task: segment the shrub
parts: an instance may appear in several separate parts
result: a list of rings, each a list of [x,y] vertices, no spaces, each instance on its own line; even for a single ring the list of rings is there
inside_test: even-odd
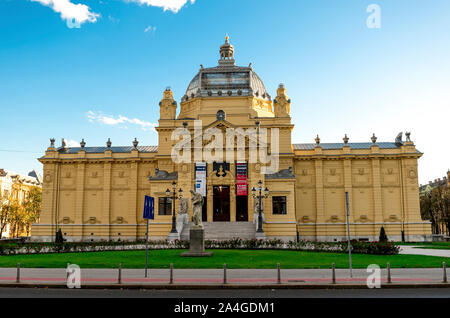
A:
[[[47,253],[103,251],[133,249],[139,250],[145,248],[145,243],[141,241],[132,242],[102,241],[100,242],[81,242],[47,243],[26,243],[0,244],[0,255],[29,254]],[[266,240],[233,238],[233,239],[221,241],[205,240],[205,248],[210,249],[214,248],[219,249],[282,249],[312,251],[344,253],[348,252],[348,245],[347,241],[338,242],[294,241],[284,242],[279,239],[270,239]],[[398,254],[400,248],[393,243],[387,242],[361,242],[354,240],[351,243],[352,253],[374,254],[387,255]],[[189,248],[189,241],[185,240],[178,240],[171,242],[164,240],[159,241],[149,241],[149,247],[155,249],[185,249]]]
[[[387,242],[388,240],[388,238],[385,232],[385,230],[383,226],[382,226],[380,230],[379,239],[380,242]]]
[[[62,233],[61,229],[59,229],[56,233],[55,239],[55,243],[63,244],[64,242],[63,234]]]

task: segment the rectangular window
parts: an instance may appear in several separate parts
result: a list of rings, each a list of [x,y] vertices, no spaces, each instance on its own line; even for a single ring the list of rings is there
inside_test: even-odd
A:
[[[158,204],[158,215],[171,215],[172,213],[172,198],[163,197],[159,197]]]
[[[273,214],[285,214],[287,213],[286,206],[286,196],[273,196],[272,198]]]

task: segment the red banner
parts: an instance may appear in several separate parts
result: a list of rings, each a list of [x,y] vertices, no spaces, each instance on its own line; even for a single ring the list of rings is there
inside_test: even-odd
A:
[[[236,195],[239,196],[246,196],[248,195],[247,186],[247,164],[245,163],[236,163]]]

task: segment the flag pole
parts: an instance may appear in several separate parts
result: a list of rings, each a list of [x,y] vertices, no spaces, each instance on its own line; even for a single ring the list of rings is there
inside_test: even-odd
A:
[[[148,274],[148,250],[149,232],[149,220],[147,217],[146,222],[146,252],[145,269],[145,278],[147,278]]]

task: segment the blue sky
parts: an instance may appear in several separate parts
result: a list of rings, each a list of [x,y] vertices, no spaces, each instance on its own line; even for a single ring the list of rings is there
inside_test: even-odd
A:
[[[237,63],[246,66],[250,61],[271,95],[275,97],[277,84],[284,83],[292,100],[291,113],[295,127],[293,134],[293,142],[313,142],[317,133],[323,142],[340,142],[346,132],[352,142],[369,141],[373,132],[382,141],[393,141],[398,132],[412,131],[411,137],[418,149],[425,153],[419,163],[419,179],[421,183],[443,176],[450,167],[449,126],[450,110],[450,0],[421,1],[415,0],[376,1],[350,0],[335,1],[203,0],[0,0],[0,105],[2,121],[0,127],[0,167],[22,173],[42,168],[36,158],[42,155],[48,145],[50,136],[56,138],[58,146],[62,137],[72,142],[85,138],[88,146],[104,145],[108,137],[117,145],[129,145],[136,136],[142,145],[157,145],[156,133],[150,128],[158,119],[158,103],[166,86],[171,87],[178,102],[201,63],[206,67],[217,65],[219,47],[227,32],[234,47]],[[367,28],[367,6],[376,3],[381,9],[381,28]],[[75,21],[80,21],[80,28],[72,27]],[[67,24],[67,17],[75,18]]]

